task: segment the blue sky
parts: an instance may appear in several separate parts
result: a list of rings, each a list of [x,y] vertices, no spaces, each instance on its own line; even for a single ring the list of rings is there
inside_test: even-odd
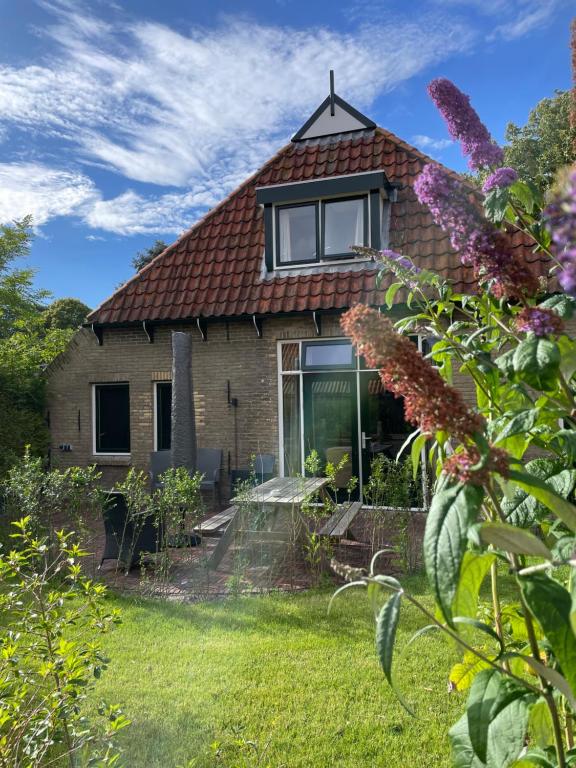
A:
[[[245,2],[238,0],[90,0],[0,0],[0,220],[6,222],[32,212],[37,233],[29,263],[37,269],[37,283],[57,296],[76,296],[94,308],[131,274],[131,256],[160,238],[171,242],[286,142],[328,94],[328,69],[336,69],[336,92],[378,123],[457,170],[466,168],[458,147],[449,142],[445,128],[424,90],[431,78],[445,75],[465,91],[497,140],[502,141],[507,121],[524,123],[531,107],[544,97],[570,87],[569,30],[572,2],[561,0],[329,0],[272,0]]]

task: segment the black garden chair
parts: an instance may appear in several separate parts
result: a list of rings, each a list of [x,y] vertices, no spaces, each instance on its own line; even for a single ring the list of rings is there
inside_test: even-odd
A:
[[[111,491],[108,496],[108,502],[104,510],[105,545],[99,568],[105,560],[114,559],[121,563],[127,572],[133,567],[140,563],[145,554],[155,554],[159,551],[164,537],[161,527],[157,525],[153,517],[149,516],[140,521],[130,520],[124,495],[119,492]]]

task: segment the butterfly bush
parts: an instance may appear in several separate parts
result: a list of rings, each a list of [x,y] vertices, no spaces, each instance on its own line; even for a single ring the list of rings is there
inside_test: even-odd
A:
[[[452,82],[444,78],[439,78],[432,81],[427,88],[432,99],[447,123],[448,130],[452,138],[461,142],[463,153],[469,156],[469,166],[473,171],[502,164],[504,158],[502,149],[494,142],[488,131],[471,105],[469,97],[458,89]]]
[[[432,82],[429,92],[447,121],[451,135],[461,141],[473,169],[490,169],[482,194],[436,163],[426,165],[413,186],[417,197],[448,236],[460,262],[473,270],[477,283],[468,294],[431,268],[414,272],[411,260],[397,251],[363,251],[395,278],[383,298],[388,307],[399,289],[409,289],[406,313],[394,323],[381,312],[358,304],[342,316],[342,328],[371,367],[377,368],[385,389],[404,400],[405,419],[419,428],[405,442],[415,477],[423,460],[436,479],[426,518],[422,550],[429,587],[437,606],[435,614],[396,578],[379,572],[375,556],[367,574],[357,573],[349,586],[366,585],[374,606],[374,593],[381,590],[385,600],[376,618],[376,648],[386,679],[397,690],[391,667],[402,601],[421,609],[428,626],[416,632],[410,643],[432,627],[444,632],[464,653],[449,675],[450,690],[470,690],[465,712],[449,732],[454,768],[511,768],[518,766],[576,767],[576,633],[573,590],[576,544],[576,339],[570,331],[576,305],[565,293],[576,295],[576,166],[567,172],[543,215],[543,198],[511,168],[502,167],[502,155],[463,93],[446,79]],[[437,368],[421,355],[408,336],[415,333],[435,339],[431,353]],[[455,371],[469,384],[464,391],[451,386]],[[542,275],[537,279],[526,260],[528,248]],[[524,248],[514,248],[510,231],[521,231]],[[411,712],[409,702],[397,691],[400,702]],[[506,590],[498,584],[505,572]],[[486,578],[491,588],[481,589]]]
[[[557,259],[562,268],[558,278],[561,285],[567,293],[576,296],[576,170],[572,170],[562,191],[558,193],[553,201],[544,212],[544,218],[551,232],[552,240],[551,251]]]
[[[483,282],[491,282],[491,292],[498,297],[515,297],[534,294],[538,287],[537,280],[525,264],[520,262],[513,251],[509,237],[483,218],[479,208],[472,200],[469,191],[445,169],[436,164],[427,164],[413,186],[419,202],[428,207],[436,224],[449,234],[452,246],[458,253],[463,264],[473,267],[476,278]]]

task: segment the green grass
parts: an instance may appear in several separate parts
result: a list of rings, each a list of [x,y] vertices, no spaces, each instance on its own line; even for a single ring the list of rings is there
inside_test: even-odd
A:
[[[447,674],[456,657],[454,649],[435,632],[420,638],[402,656],[402,648],[413,632],[425,623],[415,609],[404,605],[398,635],[396,675],[399,686],[418,713],[414,719],[402,709],[387,685],[375,656],[373,617],[364,593],[350,590],[339,597],[330,616],[325,614],[331,591],[247,598],[190,606],[169,603],[109,598],[122,609],[123,624],[103,640],[111,664],[97,685],[95,699],[120,705],[133,724],[119,738],[127,768],[170,768],[178,766],[241,768],[258,765],[290,768],[359,767],[413,768],[450,765],[447,731],[464,707],[463,694],[447,694]],[[414,594],[426,595],[423,579],[406,580]],[[221,743],[221,757],[216,756],[212,742]],[[257,751],[266,753],[258,763]]]

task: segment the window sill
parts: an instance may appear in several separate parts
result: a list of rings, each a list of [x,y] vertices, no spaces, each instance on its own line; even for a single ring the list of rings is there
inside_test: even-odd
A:
[[[329,257],[320,261],[312,262],[294,262],[291,264],[284,264],[276,265],[274,269],[275,272],[294,270],[316,269],[324,267],[333,267],[337,265],[363,264],[362,265],[374,263],[372,259],[366,258]]]
[[[94,463],[98,466],[128,466],[131,464],[132,460],[131,454],[93,454]]]

